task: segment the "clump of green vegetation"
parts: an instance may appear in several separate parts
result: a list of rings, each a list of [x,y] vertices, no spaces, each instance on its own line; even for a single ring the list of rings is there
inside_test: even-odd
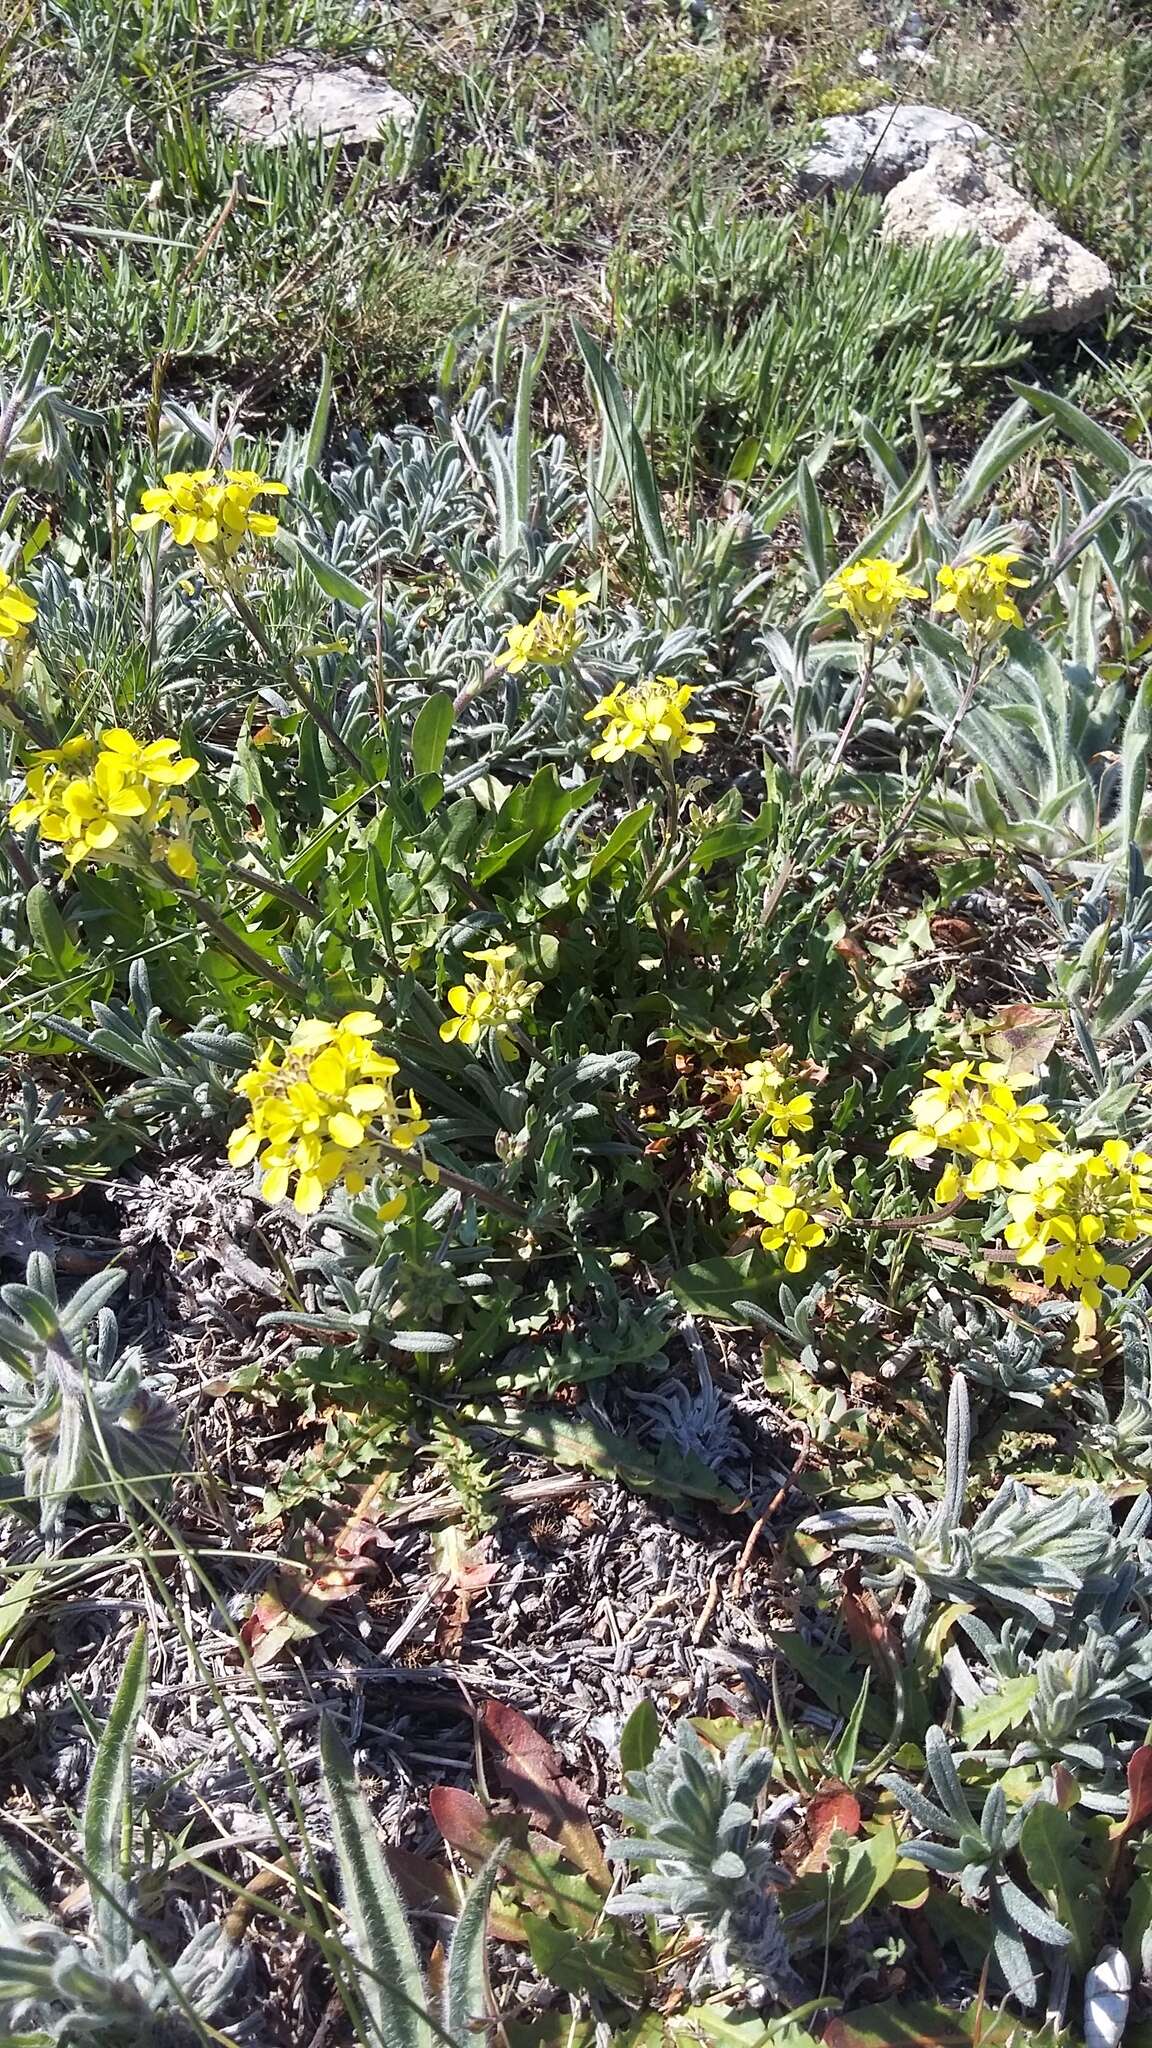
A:
[[[1019,359],[1026,347],[1013,324],[1014,296],[997,255],[957,243],[912,250],[878,244],[879,201],[851,198],[788,220],[760,214],[720,217],[698,202],[677,222],[659,261],[625,256],[614,275],[626,373],[649,405],[653,435],[673,469],[701,460],[722,473],[775,472],[826,436],[855,438],[855,420],[864,412],[885,435],[898,434],[913,404],[926,414],[938,412],[991,373]]]
[[[1069,2041],[1100,2045],[1152,1943],[1147,1781],[1152,1717],[1152,810],[1148,465],[1141,457],[1145,145],[1110,109],[1146,99],[1147,58],[1099,0],[1053,0],[993,23],[964,9],[929,18],[933,87],[1014,139],[1043,198],[1119,267],[1121,308],[1103,330],[1112,424],[1069,400],[1091,352],[1022,338],[997,260],[966,248],[884,249],[870,199],[796,207],[786,176],[816,117],[906,89],[893,40],[851,0],[733,0],[729,7],[584,0],[541,14],[419,0],[377,18],[338,0],[51,0],[8,31],[7,244],[0,270],[0,1334],[0,1696],[11,1803],[0,1800],[0,2032],[31,2045],[274,2041],[455,2048],[489,2027],[515,2048],[803,2048]],[[298,45],[379,65],[420,104],[416,133],[365,149],[240,150],[214,130],[213,98],[248,63]]]

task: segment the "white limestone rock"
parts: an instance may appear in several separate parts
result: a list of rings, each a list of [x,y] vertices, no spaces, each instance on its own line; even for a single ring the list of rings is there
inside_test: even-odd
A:
[[[974,152],[984,152],[996,165],[1007,165],[1006,153],[988,132],[965,117],[928,105],[885,105],[862,113],[832,116],[822,123],[820,142],[800,166],[796,176],[797,188],[804,197],[835,189],[857,189],[871,193],[887,193],[903,179],[924,166],[932,149],[947,144],[962,144]]]
[[[409,132],[418,117],[412,101],[363,67],[350,64],[328,64],[314,53],[292,52],[260,66],[238,81],[217,103],[216,114],[222,125],[242,141],[270,148],[282,147],[298,136],[327,142],[362,145],[378,141],[385,122]]]
[[[882,228],[883,238],[914,245],[964,235],[1001,250],[1008,275],[1031,302],[1020,324],[1025,330],[1063,332],[1099,319],[1114,299],[1114,284],[1108,265],[1046,218],[994,168],[962,148],[947,145],[933,151],[923,168],[906,178],[885,197]]]

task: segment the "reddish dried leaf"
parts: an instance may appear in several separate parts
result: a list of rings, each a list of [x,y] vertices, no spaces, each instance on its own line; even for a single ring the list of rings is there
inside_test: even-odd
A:
[[[854,1837],[859,1833],[862,1817],[859,1802],[844,1784],[830,1781],[819,1789],[811,1802],[804,1817],[809,1846],[798,1863],[793,1866],[796,1877],[820,1872],[827,1868],[829,1843],[834,1830],[839,1829],[846,1835]]]
[[[563,1763],[558,1753],[515,1708],[490,1700],[482,1709],[482,1728],[498,1752],[498,1770],[507,1791],[554,1832],[570,1860],[605,1892],[610,1888],[611,1876],[594,1830],[587,1819],[587,1800],[578,1787],[564,1775]]]
[[[1040,1008],[1024,1003],[1014,1003],[994,1012],[991,1021],[997,1027],[988,1040],[988,1050],[991,1056],[1007,1065],[1011,1078],[1018,1082],[1024,1079],[1032,1080],[1048,1059],[1060,1036],[1062,1025],[1061,1016],[1050,1008]]]
[[[1142,1746],[1133,1753],[1127,1765],[1128,1808],[1124,1818],[1111,1830],[1110,1849],[1111,1882],[1114,1887],[1127,1860],[1126,1852],[1129,1839],[1148,1825],[1152,1817],[1152,1747]]]
[[[258,1599],[240,1634],[257,1669],[268,1665],[294,1642],[317,1633],[326,1606],[346,1599],[363,1585],[376,1569],[375,1559],[369,1553],[390,1542],[378,1525],[386,1506],[386,1475],[369,1486],[332,1540],[297,1575],[281,1573]]]
[[[474,1598],[497,1577],[499,1564],[488,1560],[489,1538],[483,1538],[471,1545],[462,1529],[453,1525],[440,1532],[434,1542],[434,1552],[440,1575],[437,1591],[441,1602],[440,1625],[437,1632],[437,1647],[441,1656],[450,1656],[459,1649]]]
[[[840,1617],[854,1647],[866,1657],[873,1667],[886,1674],[903,1664],[902,1638],[884,1614],[874,1594],[862,1585],[862,1566],[855,1561],[845,1568],[842,1575],[843,1587],[840,1605]]]
[[[432,1816],[444,1840],[474,1864],[483,1863],[509,1831],[500,1818],[492,1814],[475,1795],[460,1788],[434,1785],[429,1791],[429,1804]]]
[[[1124,1822],[1124,1833],[1129,1834],[1146,1826],[1152,1817],[1152,1747],[1142,1746],[1134,1752],[1128,1763],[1127,1774],[1129,1805]]]
[[[306,1600],[300,1582],[281,1575],[262,1593],[242,1626],[240,1634],[255,1667],[259,1669],[271,1663],[291,1645],[318,1633],[322,1604]]]

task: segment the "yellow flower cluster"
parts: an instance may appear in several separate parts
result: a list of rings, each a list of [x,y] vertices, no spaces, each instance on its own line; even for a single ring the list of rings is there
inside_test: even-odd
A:
[[[264,1199],[275,1203],[285,1198],[295,1177],[294,1207],[302,1216],[316,1213],[330,1188],[342,1181],[350,1193],[358,1194],[381,1168],[380,1142],[405,1150],[414,1147],[429,1127],[412,1092],[404,1109],[397,1102],[391,1085],[398,1069],[396,1061],[377,1052],[370,1042],[384,1027],[374,1014],[353,1011],[334,1024],[308,1018],[299,1022],[285,1051],[269,1045],[256,1066],[237,1080],[237,1091],[249,1101],[248,1116],[229,1141],[228,1158],[235,1167],[259,1159]],[[381,1211],[382,1221],[399,1214],[406,1204],[401,1191]]]
[[[1152,1236],[1152,1155],[1132,1150],[1125,1142],[1113,1138],[1095,1150],[1048,1150],[1017,1172],[1006,1202],[1012,1220],[1004,1230],[1005,1243],[1015,1251],[1019,1265],[1041,1265],[1045,1285],[1076,1293],[1087,1309],[1100,1307],[1102,1283],[1122,1289],[1130,1280],[1129,1268],[1109,1261],[1103,1248],[1108,1241],[1126,1243]]]
[[[254,470],[206,470],[166,473],[163,485],[144,490],[141,500],[143,510],[134,515],[131,524],[136,533],[145,533],[161,523],[167,526],[178,546],[192,546],[207,564],[221,567],[232,560],[246,537],[269,538],[278,530],[279,521],[273,514],[252,509],[258,496],[287,494],[286,484],[263,478]]]
[[[714,721],[687,721],[684,711],[697,689],[663,675],[638,683],[620,682],[585,715],[587,720],[607,720],[602,739],[590,749],[592,757],[612,763],[633,752],[651,761],[660,758],[670,763],[681,755],[701,752],[704,736],[715,731]]]
[[[937,1201],[949,1203],[961,1196],[976,1197],[1014,1184],[1015,1168],[1038,1159],[1049,1146],[1061,1144],[1062,1135],[1038,1102],[1020,1102],[1008,1078],[1008,1069],[998,1062],[962,1060],[926,1073],[929,1086],[917,1092],[910,1107],[911,1127],[892,1139],[889,1153],[922,1165],[938,1151],[957,1155],[945,1168],[935,1190]]]
[[[786,1139],[792,1131],[810,1132],[813,1128],[812,1093],[793,1089],[794,1085],[785,1072],[771,1059],[755,1059],[746,1064],[741,1083],[742,1096],[757,1116],[768,1116],[773,1135]]]
[[[198,867],[188,835],[188,805],[172,792],[189,781],[199,770],[196,759],[179,756],[178,741],[166,738],[142,745],[124,728],[105,728],[96,741],[80,735],[59,748],[38,751],[25,777],[26,795],[13,806],[10,820],[18,829],[37,824],[42,840],[58,843],[65,849],[69,872],[84,860],[148,858],[164,862],[180,879],[194,880]]]
[[[0,640],[18,644],[26,638],[29,627],[35,619],[37,610],[36,603],[18,587],[4,570],[0,569]]]
[[[761,1244],[767,1251],[782,1252],[785,1271],[797,1274],[806,1267],[810,1250],[826,1242],[827,1231],[813,1211],[819,1199],[827,1206],[842,1207],[842,1200],[833,1180],[822,1194],[818,1194],[813,1155],[802,1153],[796,1143],[786,1142],[777,1153],[766,1152],[759,1155],[766,1172],[750,1166],[739,1169],[735,1176],[738,1186],[729,1196],[730,1206],[739,1213],[756,1217],[763,1226],[759,1234]]]
[[[579,607],[591,601],[590,594],[571,588],[563,588],[553,594],[551,613],[540,608],[526,624],[513,624],[507,632],[505,649],[494,658],[494,666],[505,669],[512,674],[521,673],[531,666],[564,666],[571,660],[585,638],[576,615]]]
[[[456,1014],[440,1026],[440,1038],[448,1043],[456,1039],[469,1048],[490,1032],[499,1051],[509,1060],[518,1057],[518,1048],[509,1031],[520,1024],[543,984],[527,980],[514,945],[500,944],[465,954],[465,958],[484,963],[485,975],[466,974],[464,982],[448,990],[448,1003]]]
[[[1023,619],[1010,593],[1012,588],[1027,588],[1027,579],[1009,573],[1020,557],[1013,551],[977,555],[957,566],[942,565],[938,572],[935,609],[942,614],[954,613],[973,642],[987,645],[1001,637],[1007,627],[1022,628]]]
[[[957,565],[942,564],[937,573],[934,609],[941,614],[954,613],[972,646],[991,646],[1009,626],[1020,628],[1024,621],[1009,590],[1027,587],[1027,579],[1010,574],[1020,557],[1015,550],[977,554]],[[899,609],[910,600],[927,596],[927,590],[911,582],[895,564],[882,557],[866,557],[834,575],[823,588],[826,600],[847,615],[855,629],[865,637],[877,641],[890,631]]]
[[[887,634],[901,605],[912,599],[926,597],[927,589],[911,582],[895,564],[885,558],[866,557],[834,575],[825,586],[824,594],[831,604],[846,613],[856,630],[869,638],[880,638]]]

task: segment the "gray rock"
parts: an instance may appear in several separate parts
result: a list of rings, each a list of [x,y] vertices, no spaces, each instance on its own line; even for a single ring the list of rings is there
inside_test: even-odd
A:
[[[1001,250],[1008,275],[1032,303],[1020,323],[1025,330],[1063,332],[1099,318],[1112,302],[1115,287],[1107,265],[1038,212],[1003,176],[962,149],[946,147],[935,150],[925,165],[890,192],[884,202],[882,232],[885,238],[915,245],[965,235]]]
[[[930,105],[885,105],[862,113],[829,117],[822,125],[820,142],[799,168],[796,182],[801,195],[810,196],[829,189],[858,188],[869,193],[887,193],[904,178],[923,167],[933,148],[950,142],[985,152],[994,163],[1007,165],[1006,154],[987,131],[963,117]]]
[[[217,104],[216,113],[222,125],[242,140],[271,148],[282,147],[297,137],[361,144],[378,141],[385,122],[410,131],[416,120],[416,108],[408,98],[371,73],[356,65],[327,65],[314,54],[292,52],[253,70],[230,89]]]

